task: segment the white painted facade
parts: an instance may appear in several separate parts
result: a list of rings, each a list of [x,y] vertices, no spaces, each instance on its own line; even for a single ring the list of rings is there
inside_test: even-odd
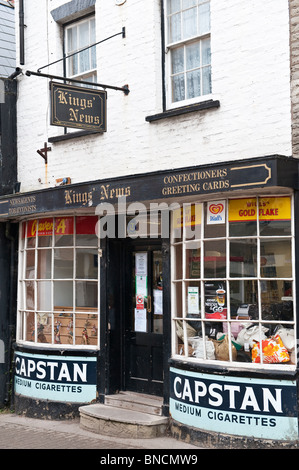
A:
[[[25,64],[21,67],[24,73],[18,77],[18,179],[21,183],[21,192],[43,189],[55,186],[56,179],[67,177],[74,183],[154,171],[273,155],[292,156],[290,80],[289,21],[288,0],[228,0],[211,0],[212,98],[221,102],[219,108],[170,117],[150,123],[145,120],[146,116],[162,112],[163,90],[162,78],[161,0],[128,0],[119,7],[114,0],[96,0],[96,35],[98,41],[126,29],[126,39],[119,35],[97,47],[98,82],[118,86],[129,85],[130,92],[127,97],[120,91],[108,90],[108,103],[107,132],[50,144],[47,167],[37,152],[49,138],[63,133],[63,129],[49,125],[50,106],[49,79],[25,75],[26,70],[33,71],[64,56],[62,28],[49,13],[66,2],[62,0],[31,0],[25,3]],[[46,73],[63,75],[61,62],[42,71]],[[18,24],[18,0],[15,9]]]

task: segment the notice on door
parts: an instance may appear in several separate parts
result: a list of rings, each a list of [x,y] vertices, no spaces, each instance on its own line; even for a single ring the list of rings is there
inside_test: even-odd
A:
[[[147,276],[147,252],[140,252],[135,254],[135,274],[141,276]]]
[[[135,308],[135,319],[134,330],[137,332],[147,332],[147,326],[146,309],[139,309]]]

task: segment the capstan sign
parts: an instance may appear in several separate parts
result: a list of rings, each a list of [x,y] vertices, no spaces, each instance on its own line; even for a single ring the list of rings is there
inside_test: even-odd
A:
[[[170,368],[170,410],[172,418],[176,421],[202,430],[267,439],[293,440],[298,439],[298,419],[296,385],[296,381],[263,379],[242,377],[218,376]]]

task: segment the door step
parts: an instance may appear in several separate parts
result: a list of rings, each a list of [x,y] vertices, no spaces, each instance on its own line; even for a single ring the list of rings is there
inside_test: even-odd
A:
[[[153,438],[165,435],[168,427],[168,418],[162,415],[162,398],[143,394],[124,392],[114,395],[105,396],[105,404],[94,404],[83,406],[79,408],[80,416],[80,426],[85,429],[99,434],[117,437],[134,438]]]
[[[112,395],[107,395],[105,398],[105,404],[124,409],[141,412],[158,416],[162,416],[163,398],[155,396],[137,393],[129,392],[122,392]]]

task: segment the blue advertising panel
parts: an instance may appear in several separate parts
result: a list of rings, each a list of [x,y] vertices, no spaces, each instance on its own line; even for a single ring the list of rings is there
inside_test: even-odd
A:
[[[178,422],[198,429],[235,435],[267,439],[288,440],[298,440],[298,419],[296,381],[278,380],[210,375],[170,368],[170,412],[173,419]]]
[[[64,402],[87,403],[96,398],[96,357],[58,356],[42,355],[38,355],[26,353],[15,352],[15,392],[23,396],[46,400]]]

